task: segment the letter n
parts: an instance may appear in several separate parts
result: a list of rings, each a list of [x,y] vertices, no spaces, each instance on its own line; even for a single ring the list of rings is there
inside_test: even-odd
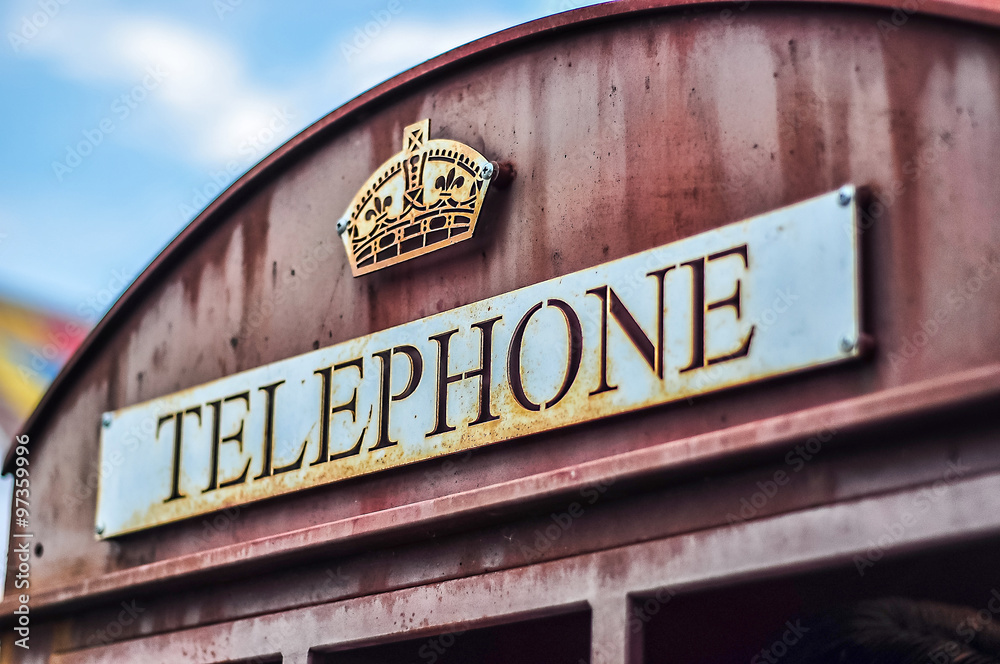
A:
[[[664,283],[666,273],[677,266],[673,266],[648,273],[657,280],[656,322],[657,320],[656,344],[650,339],[613,289],[606,285],[586,291],[600,298],[602,306],[601,325],[601,376],[600,385],[590,395],[594,395],[617,389],[617,385],[610,385],[608,381],[608,354],[609,318],[613,318],[651,369],[662,380],[664,373]]]

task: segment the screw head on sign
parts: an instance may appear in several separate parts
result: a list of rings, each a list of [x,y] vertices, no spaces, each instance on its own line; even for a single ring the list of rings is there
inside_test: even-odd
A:
[[[849,185],[844,185],[846,186],[841,187],[839,191],[838,201],[841,206],[847,206],[852,201],[854,192],[853,187]]]
[[[855,349],[856,345],[856,341],[850,337],[845,337],[841,338],[840,346],[842,351],[846,353],[851,352]]]
[[[482,176],[484,180],[490,180],[494,173],[494,167],[492,162],[487,162],[482,169]]]
[[[102,424],[105,428],[109,427],[112,423],[112,415],[109,413],[103,415],[102,420]]]
[[[103,524],[99,524],[95,527],[95,531],[97,535],[101,535],[103,534],[105,530],[105,526]]]

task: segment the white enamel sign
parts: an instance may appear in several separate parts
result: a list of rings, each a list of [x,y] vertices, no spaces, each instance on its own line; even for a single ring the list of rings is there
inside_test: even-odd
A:
[[[105,414],[101,439],[102,468],[96,518],[98,536],[109,537],[240,504],[556,428],[654,406],[856,357],[859,353],[859,269],[853,188],[846,189],[615,261]]]

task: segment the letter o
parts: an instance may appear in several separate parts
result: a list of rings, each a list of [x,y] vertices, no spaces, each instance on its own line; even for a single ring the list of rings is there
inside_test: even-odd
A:
[[[556,524],[551,524],[544,531],[546,536],[551,540],[555,540],[560,537],[562,532],[560,528]]]
[[[46,13],[42,12],[37,12],[32,17],[32,21],[35,26],[40,29],[46,26],[49,21],[49,17]]]
[[[655,600],[656,599],[651,598],[646,600],[643,605],[645,612],[651,616],[655,615],[659,612],[660,608],[660,603]]]
[[[762,313],[761,320],[764,325],[769,326],[773,325],[777,319],[777,315],[775,311],[769,308]]]
[[[976,293],[981,289],[983,285],[983,281],[977,276],[973,276],[967,283],[966,291],[970,293]]]
[[[120,623],[116,621],[107,625],[106,630],[109,635],[113,637],[117,637],[121,635],[123,631],[123,629]]]
[[[927,334],[921,330],[918,330],[913,336],[913,343],[919,347],[924,347],[929,341]]]
[[[814,437],[807,440],[805,444],[806,450],[811,454],[816,454],[821,450],[822,446],[821,442],[815,437]]]
[[[545,305],[555,307],[563,313],[569,338],[569,350],[567,360],[567,371],[562,385],[556,395],[545,404],[546,409],[556,405],[566,394],[572,386],[578,374],[582,358],[583,339],[580,318],[568,303],[557,299],[548,299]],[[532,316],[543,308],[543,303],[539,302],[527,311],[517,325],[512,336],[508,352],[507,365],[508,383],[515,399],[525,410],[540,411],[542,407],[529,399],[524,390],[521,375],[521,362],[520,358],[525,330]]]
[[[448,648],[455,644],[455,639],[454,635],[450,633],[446,633],[440,637],[439,642],[444,648]]]
[[[773,644],[771,648],[771,652],[777,657],[783,657],[788,651],[786,644],[782,641],[778,641]]]
[[[94,146],[89,140],[85,140],[78,143],[77,147],[77,151],[81,156],[85,157],[89,155],[93,152]]]

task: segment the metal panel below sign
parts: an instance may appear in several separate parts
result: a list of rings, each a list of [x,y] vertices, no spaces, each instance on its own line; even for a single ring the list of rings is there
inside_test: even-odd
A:
[[[106,414],[103,421],[96,529],[99,537],[109,537],[252,501],[460,451],[849,359],[859,355],[860,321],[855,195],[852,186],[837,192],[605,264]]]

